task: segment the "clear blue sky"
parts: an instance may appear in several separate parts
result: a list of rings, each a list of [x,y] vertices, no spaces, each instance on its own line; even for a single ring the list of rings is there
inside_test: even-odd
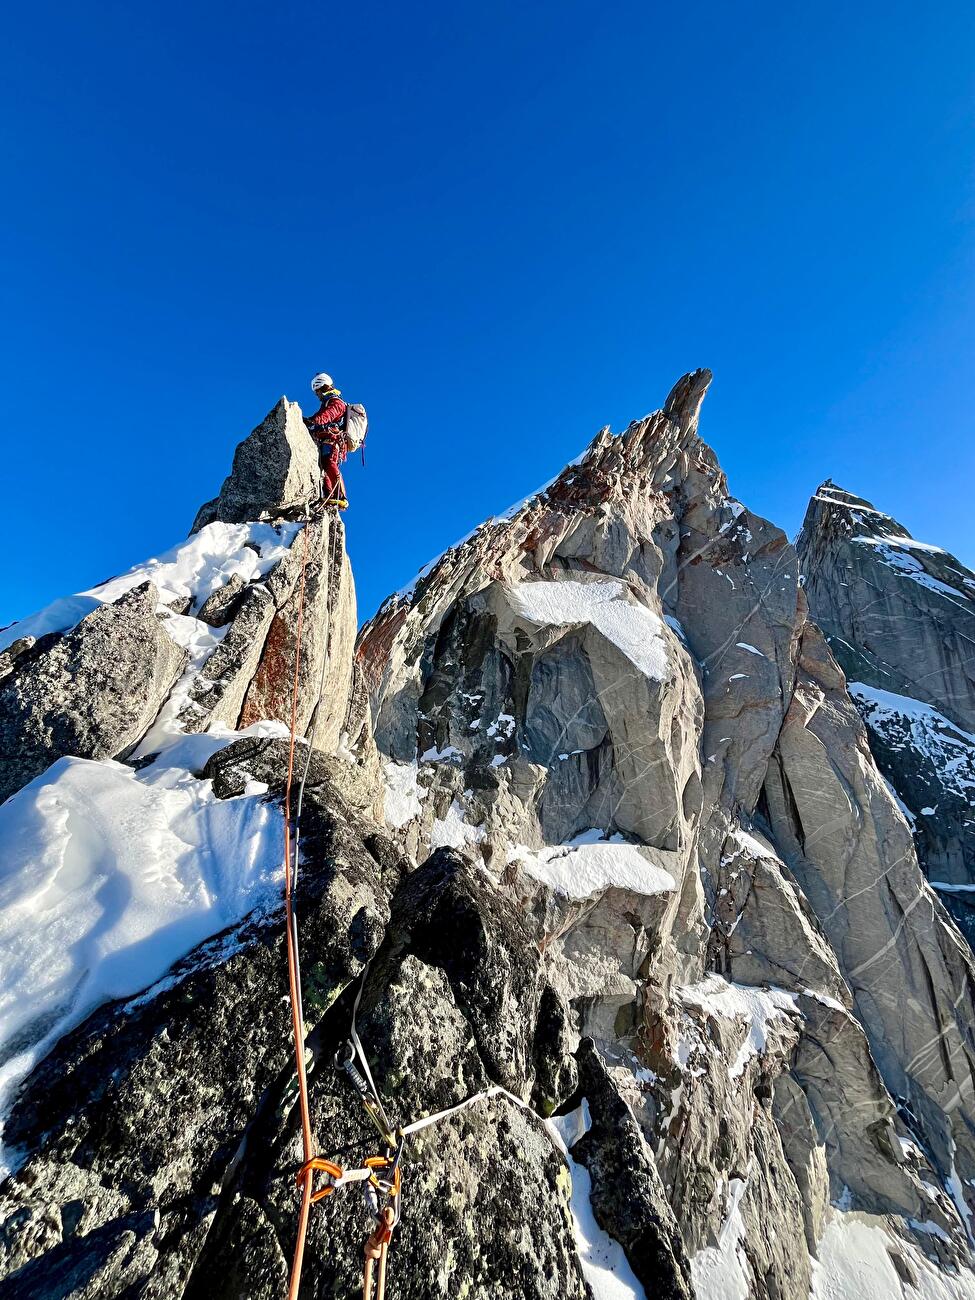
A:
[[[4,127],[2,426],[7,546],[0,581],[0,624],[173,545],[227,472],[233,448],[283,392],[309,406],[308,377],[325,367],[371,414],[368,468],[350,463],[348,523],[363,615],[450,542],[550,477],[606,422],[617,428],[660,404],[680,373],[702,364],[716,372],[702,424],[741,500],[794,532],[809,494],[827,474],[975,564],[973,533],[975,10],[970,3],[600,3],[252,4],[20,5],[6,12],[1,91]]]

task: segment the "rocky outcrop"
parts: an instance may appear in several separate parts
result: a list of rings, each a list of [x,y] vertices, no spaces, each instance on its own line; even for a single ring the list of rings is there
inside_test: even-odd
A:
[[[223,627],[234,618],[246,590],[246,585],[240,575],[233,575],[227,583],[212,593],[204,602],[200,608],[197,617],[202,621],[214,627]]]
[[[592,1041],[584,1039],[579,1052],[580,1082],[590,1121],[587,1130],[571,1148],[571,1156],[587,1169],[592,1183],[591,1200],[594,1214],[601,1227],[623,1246],[634,1272],[649,1294],[662,1300],[692,1300],[693,1290],[690,1268],[676,1219],[665,1194],[651,1149]]]
[[[940,890],[942,899],[971,940],[975,940],[975,899],[965,891],[975,884],[975,675],[970,648],[975,637],[975,575],[945,550],[913,538],[901,524],[866,501],[826,481],[811,499],[798,543],[810,609],[850,682],[849,691],[866,725],[871,750],[880,769],[896,793],[913,832],[918,856],[927,876]]]
[[[307,504],[319,494],[319,476],[317,450],[303,423],[300,407],[283,397],[265,419],[236,448],[232,469],[216,498],[202,506],[194,521],[192,533],[215,520],[238,522],[274,517]]]
[[[342,521],[335,512],[307,516],[282,560],[260,581],[247,585],[235,580],[210,595],[197,618],[218,629],[230,625],[189,686],[179,717],[186,731],[201,731],[216,723],[242,728],[271,719],[290,726],[296,656],[298,674],[297,727],[300,734],[314,733],[315,746],[330,754],[343,745],[350,762],[371,767],[371,790],[359,770],[343,791],[349,798],[375,803],[378,791],[378,768],[364,698],[353,689],[353,654],[357,623],[355,594]],[[268,518],[277,522],[286,512],[297,513],[318,493],[317,451],[302,422],[298,405],[283,400],[236,450],[233,467],[216,502],[203,507],[194,528],[211,521]]]
[[[234,729],[241,714],[245,696],[251,685],[263,656],[267,635],[276,613],[274,599],[262,583],[242,589],[236,604],[237,609],[228,631],[190,684],[187,699],[180,712],[180,723],[187,731],[197,732],[219,722]]]
[[[47,769],[57,758],[67,755],[98,759],[125,756],[145,733],[186,661],[186,653],[169,635],[157,612],[158,600],[155,588],[147,582],[111,603],[96,608],[65,635],[51,634],[29,645],[19,645],[8,672],[0,681],[0,802]]]

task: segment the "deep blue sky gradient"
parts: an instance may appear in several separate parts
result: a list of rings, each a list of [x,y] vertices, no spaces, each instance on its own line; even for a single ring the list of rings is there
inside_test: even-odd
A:
[[[363,615],[447,544],[553,475],[606,422],[618,428],[659,405],[679,374],[700,364],[716,371],[701,423],[740,498],[794,533],[810,493],[827,474],[896,515],[916,534],[975,562],[972,526],[975,242],[975,10],[970,4],[620,3],[234,4],[22,5],[7,13],[0,95],[4,128],[2,427],[7,552],[0,570],[0,624],[173,545],[228,470],[233,447],[283,392],[310,408],[309,375],[325,367],[371,414],[367,469],[350,464],[349,532]]]

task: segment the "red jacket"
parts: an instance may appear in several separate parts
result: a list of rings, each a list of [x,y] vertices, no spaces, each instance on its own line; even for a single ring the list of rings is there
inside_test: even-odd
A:
[[[327,392],[323,398],[320,409],[308,422],[309,429],[316,438],[330,430],[332,426],[338,425],[344,417],[346,409],[346,404],[337,394],[330,397]]]

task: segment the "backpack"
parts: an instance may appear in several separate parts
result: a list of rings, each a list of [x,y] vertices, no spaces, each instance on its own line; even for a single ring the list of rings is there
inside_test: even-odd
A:
[[[365,408],[360,404],[348,404],[346,408],[344,432],[348,452],[354,452],[363,446],[366,436],[368,424]]]

